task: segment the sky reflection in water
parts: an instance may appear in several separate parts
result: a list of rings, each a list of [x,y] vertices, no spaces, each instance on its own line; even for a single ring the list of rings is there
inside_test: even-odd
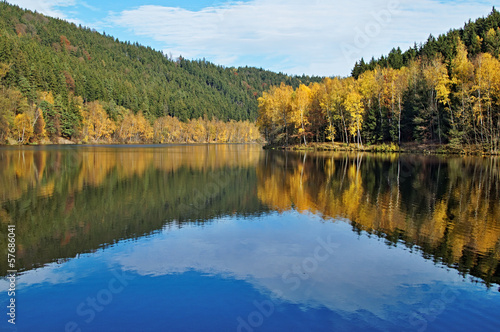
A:
[[[19,329],[30,330],[40,327],[44,330],[63,330],[66,324],[73,322],[84,330],[115,331],[168,329],[173,330],[275,330],[353,330],[369,328],[375,330],[435,330],[463,328],[493,330],[499,323],[497,313],[500,306],[500,297],[497,292],[486,291],[483,285],[469,282],[450,269],[438,266],[401,246],[391,247],[376,237],[358,236],[345,221],[324,220],[315,215],[287,212],[282,214],[272,213],[255,218],[226,217],[201,226],[165,227],[160,233],[133,241],[123,241],[106,249],[58,264],[54,263],[43,268],[29,271],[19,277]],[[96,299],[95,307],[87,302],[89,297]],[[51,308],[50,313],[41,308]]]

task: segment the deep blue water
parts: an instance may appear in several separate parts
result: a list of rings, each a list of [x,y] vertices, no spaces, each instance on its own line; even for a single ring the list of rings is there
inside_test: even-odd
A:
[[[445,330],[482,331],[499,329],[500,292],[486,290],[484,286],[461,278],[455,270],[436,265],[402,246],[389,247],[378,238],[355,234],[348,224],[341,220],[324,220],[314,215],[287,212],[282,214],[271,213],[255,218],[225,217],[200,226],[191,225],[180,228],[166,228],[156,234],[135,240],[125,240],[107,248],[60,263],[53,263],[41,268],[28,271],[19,276],[17,300],[19,304],[17,327],[18,331],[61,331],[79,328],[83,331],[272,331],[441,331]]]

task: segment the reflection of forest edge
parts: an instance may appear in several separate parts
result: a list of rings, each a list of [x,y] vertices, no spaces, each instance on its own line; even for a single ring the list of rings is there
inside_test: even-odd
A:
[[[243,216],[258,214],[265,209],[256,196],[256,172],[250,165],[255,165],[260,152],[251,147],[211,147],[192,147],[196,153],[171,148],[168,153],[151,150],[126,150],[115,152],[103,150],[78,153],[73,150],[51,152],[31,150],[10,152],[0,151],[0,166],[3,171],[0,175],[1,188],[10,188],[1,192],[0,221],[4,225],[15,221],[17,237],[17,268],[23,270],[95,250],[103,245],[112,244],[122,239],[135,238],[155,232],[165,227],[181,227],[184,222],[201,222],[226,215],[237,213]],[[6,236],[6,227],[2,227],[1,236]],[[2,271],[6,271],[6,263],[1,262]]]
[[[487,285],[500,282],[500,272],[497,268],[500,255],[500,213],[499,158],[450,158],[413,155],[383,154],[310,153],[304,154],[268,151],[257,170],[259,198],[271,208],[282,211],[294,208],[300,211],[311,211],[320,213],[326,217],[351,219],[354,231],[365,231],[385,239],[386,243],[391,246],[402,243],[413,250],[420,251],[424,257],[456,269],[465,276],[469,274],[481,278]]]

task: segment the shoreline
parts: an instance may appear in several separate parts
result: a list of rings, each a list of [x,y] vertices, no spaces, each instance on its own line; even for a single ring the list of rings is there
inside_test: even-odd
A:
[[[311,151],[315,152],[320,151],[345,152],[359,152],[382,153],[405,153],[445,155],[461,155],[465,156],[469,155],[480,156],[496,156],[500,155],[500,152],[496,152],[486,151],[479,146],[471,145],[463,146],[459,149],[453,148],[448,144],[418,143],[405,143],[400,146],[392,143],[388,144],[366,145],[359,147],[354,143],[350,144],[342,143],[318,143],[314,142],[304,146],[303,144],[286,146],[266,145],[262,146],[266,150],[301,151]]]
[[[318,143],[316,142],[308,143],[307,147],[302,144],[297,144],[285,146],[281,145],[271,145],[260,142],[171,142],[167,143],[123,142],[104,141],[92,142],[73,141],[62,138],[60,138],[55,142],[47,140],[25,144],[20,144],[12,140],[7,143],[0,144],[0,147],[8,147],[65,146],[71,145],[80,146],[118,145],[123,146],[171,145],[230,144],[253,144],[260,145],[265,150],[274,150],[304,152],[357,152],[380,153],[408,153],[434,155],[449,155],[472,156],[499,156],[500,152],[496,152],[487,151],[479,146],[474,145],[464,146],[460,149],[453,148],[448,144],[422,143],[404,143],[400,146],[392,143],[390,144],[365,145],[359,147],[354,143],[350,144],[342,143]]]
[[[113,145],[133,146],[136,145],[187,145],[210,144],[257,144],[262,146],[266,143],[260,142],[170,142],[166,143],[150,142],[131,142],[109,141],[97,141],[83,142],[79,140],[74,141],[62,138],[58,138],[55,142],[47,139],[47,140],[22,144],[17,142],[13,140],[9,140],[9,142],[4,143],[0,143],[0,147],[17,147],[44,146],[60,146],[71,145],[80,146]]]

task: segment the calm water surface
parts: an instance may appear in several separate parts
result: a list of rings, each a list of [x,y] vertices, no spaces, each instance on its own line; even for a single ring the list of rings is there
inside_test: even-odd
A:
[[[204,145],[196,146],[105,146],[0,148],[0,234],[3,257],[0,261],[0,330],[33,331],[489,331],[500,331],[500,162],[498,158],[446,157],[390,154],[296,153],[264,151],[257,145]],[[16,224],[16,328],[8,323],[7,238],[8,224]]]

